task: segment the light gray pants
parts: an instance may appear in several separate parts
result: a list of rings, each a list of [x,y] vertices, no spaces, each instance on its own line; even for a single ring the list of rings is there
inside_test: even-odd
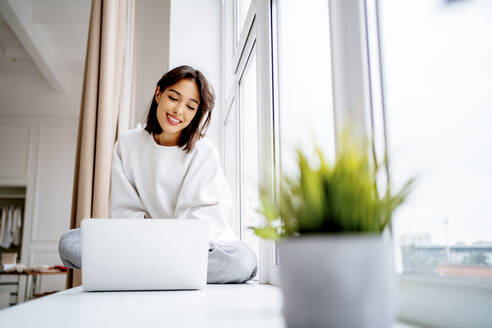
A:
[[[208,262],[207,283],[215,284],[236,283],[243,283],[251,279],[256,275],[257,269],[257,260],[255,252],[246,244],[240,241],[230,241],[211,244],[208,255]],[[59,255],[64,265],[70,268],[81,269],[81,231],[78,227],[67,232],[60,238],[58,247]]]

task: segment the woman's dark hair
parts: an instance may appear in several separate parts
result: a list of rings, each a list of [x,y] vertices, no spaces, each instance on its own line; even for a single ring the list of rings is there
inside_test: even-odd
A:
[[[183,79],[193,79],[197,86],[200,94],[199,106],[193,119],[187,127],[182,130],[178,139],[178,146],[182,147],[185,146],[184,150],[188,153],[193,149],[195,142],[199,140],[204,134],[210,123],[211,115],[215,101],[215,97],[212,89],[205,77],[200,71],[188,66],[184,65],[175,68],[164,74],[157,84],[162,92],[167,88]],[[163,131],[157,119],[157,110],[158,104],[155,98],[155,90],[154,93],[147,118],[145,129],[149,134],[159,134]]]

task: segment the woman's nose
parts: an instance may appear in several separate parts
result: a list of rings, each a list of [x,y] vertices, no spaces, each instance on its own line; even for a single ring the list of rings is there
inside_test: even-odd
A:
[[[182,114],[184,111],[184,107],[187,106],[183,103],[181,103],[176,106],[175,105],[174,112],[174,113],[178,114]]]

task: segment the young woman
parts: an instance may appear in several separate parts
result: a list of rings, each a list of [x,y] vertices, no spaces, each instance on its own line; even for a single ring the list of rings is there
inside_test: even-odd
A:
[[[257,269],[256,255],[250,247],[237,239],[227,221],[230,214],[232,200],[231,193],[222,171],[218,152],[215,146],[204,134],[209,125],[214,104],[214,95],[204,75],[190,66],[180,66],[168,72],[158,81],[149,111],[145,128],[131,130],[120,136],[114,148],[111,183],[111,218],[193,218],[205,220],[209,223],[209,238],[210,244],[207,282],[212,283],[240,283],[248,281],[255,276]],[[59,253],[64,265],[73,268],[80,268],[80,229],[73,229],[64,234],[59,241]]]

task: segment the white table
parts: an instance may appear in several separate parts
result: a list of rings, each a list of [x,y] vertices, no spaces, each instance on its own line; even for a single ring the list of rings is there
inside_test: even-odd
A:
[[[214,327],[266,327],[270,328],[285,327],[281,312],[281,290],[274,286],[250,283],[241,285],[207,285],[203,291],[149,291],[127,292],[85,292],[82,287],[73,288],[0,311],[0,327],[107,327]],[[396,324],[397,328],[410,327],[402,324]]]
[[[82,287],[73,288],[0,311],[0,327],[133,327],[271,327],[284,327],[281,311],[281,292],[277,287],[252,283],[240,285],[209,285],[202,291],[149,291],[127,292],[85,292]]]

